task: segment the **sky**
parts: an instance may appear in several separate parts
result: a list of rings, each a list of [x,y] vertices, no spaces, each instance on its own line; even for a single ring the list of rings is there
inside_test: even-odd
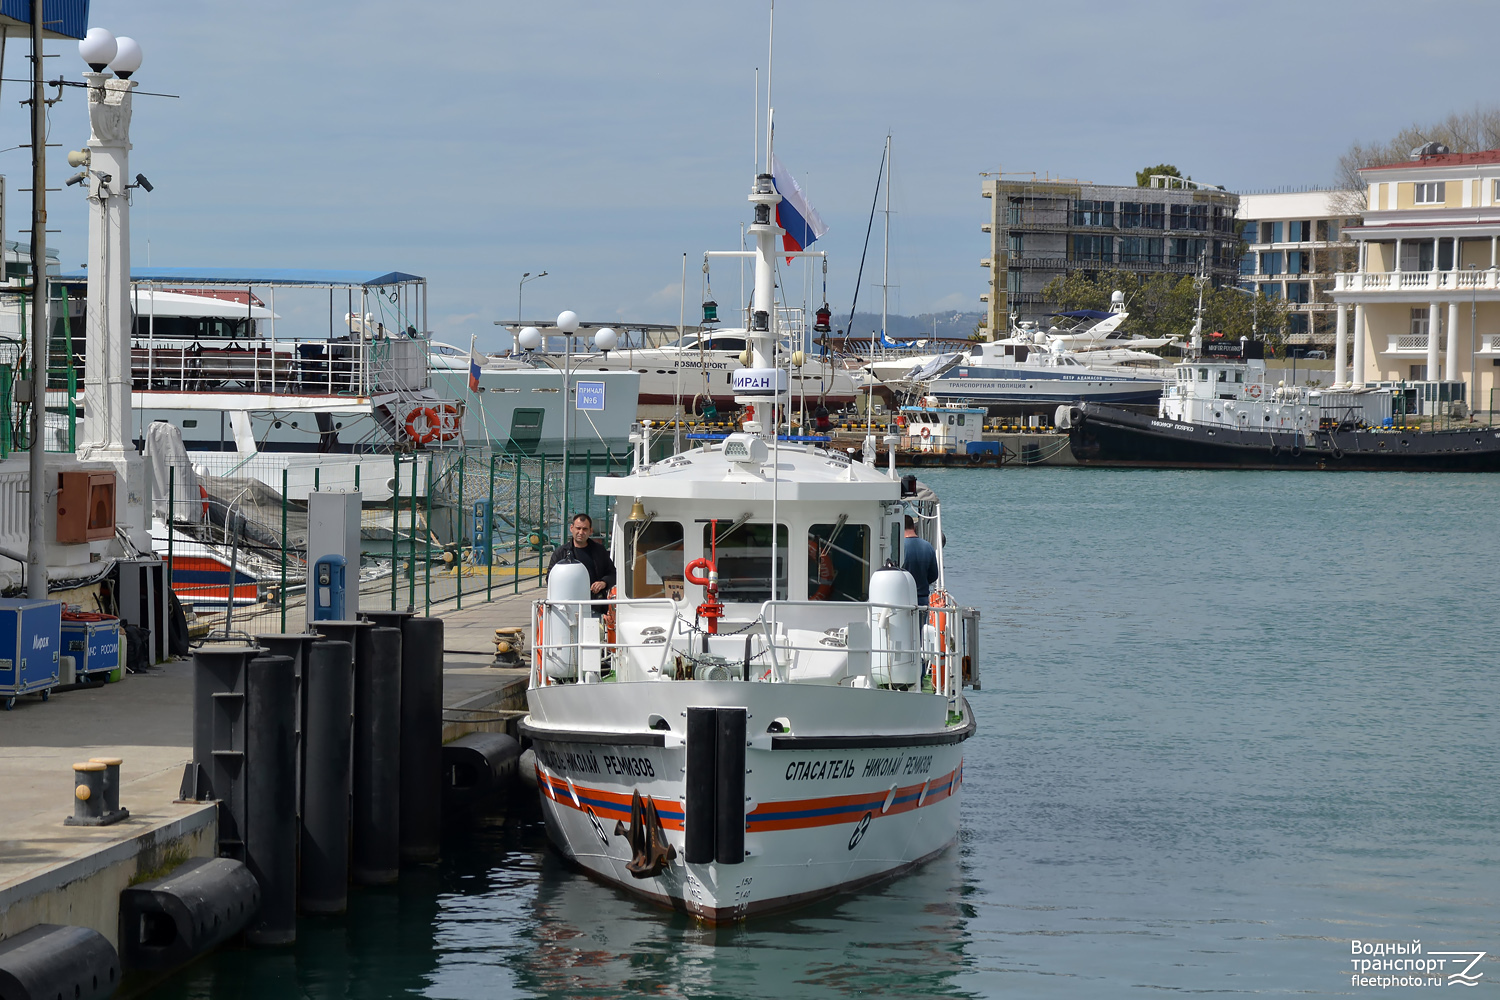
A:
[[[756,69],[765,97],[768,3],[393,2],[170,0],[93,0],[89,23],[135,38],[144,50],[140,90],[181,96],[136,98],[131,166],[156,186],[133,201],[133,263],[154,265],[363,268],[410,271],[430,280],[429,325],[436,339],[493,350],[509,345],[495,320],[514,321],[521,273],[549,272],[524,288],[527,320],[573,308],[588,322],[677,322],[686,252],[688,322],[697,316],[703,250],[737,248],[752,175]],[[1404,126],[1494,101],[1488,46],[1500,21],[1500,4],[1459,1],[1430,23],[1412,15],[1424,5],[1382,0],[1236,3],[783,2],[777,5],[773,93],[777,153],[831,228],[817,247],[830,253],[827,296],[836,316],[849,314],[886,133],[892,136],[890,312],[979,311],[987,249],[980,173],[1002,169],[1125,184],[1145,165],[1171,162],[1193,177],[1240,191],[1327,184],[1350,142],[1383,140]],[[49,195],[49,215],[66,270],[86,259],[86,203],[76,187]],[[51,110],[51,184],[71,175],[62,155],[89,138],[83,94],[74,88]],[[7,148],[0,157],[11,190],[6,239],[26,239],[28,150]],[[0,89],[0,149],[27,142],[23,85]],[[883,215],[878,215],[859,299],[860,312],[879,307]],[[78,79],[83,67],[73,42],[49,42],[48,71]],[[739,298],[739,271],[719,264],[711,277],[720,304]],[[821,277],[786,276],[789,297],[822,299]],[[10,41],[4,76],[26,75],[25,43]]]

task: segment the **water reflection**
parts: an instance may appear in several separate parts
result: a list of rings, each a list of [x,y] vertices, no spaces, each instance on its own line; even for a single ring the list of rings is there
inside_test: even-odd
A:
[[[727,927],[705,927],[680,914],[663,911],[576,873],[550,852],[543,858],[531,909],[532,921],[510,963],[522,992],[543,997],[609,997],[643,995],[731,996],[735,997],[964,996],[953,980],[967,967],[968,922],[974,915],[963,899],[966,889],[963,859],[956,845],[917,871],[857,895]]]

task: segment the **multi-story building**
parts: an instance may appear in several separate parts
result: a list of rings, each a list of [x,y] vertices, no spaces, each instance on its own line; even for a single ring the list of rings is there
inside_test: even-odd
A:
[[[980,228],[990,236],[990,251],[980,264],[990,269],[984,322],[990,338],[1003,336],[1012,320],[1045,320],[1052,309],[1040,293],[1050,280],[1073,270],[1123,270],[1150,273],[1196,274],[1202,262],[1216,286],[1237,280],[1238,242],[1235,223],[1238,195],[1180,178],[1153,177],[1150,187],[1104,185],[1026,175],[982,174],[981,196],[991,201],[989,222]]]
[[[1327,191],[1292,192],[1241,194],[1238,215],[1243,221],[1241,240],[1249,246],[1240,260],[1239,279],[1242,289],[1285,302],[1284,330],[1259,330],[1261,336],[1282,335],[1287,344],[1333,350],[1336,320],[1332,292],[1336,274],[1352,269],[1355,244],[1343,231],[1359,224],[1359,218],[1347,216],[1347,193]]]
[[[1335,276],[1336,336],[1342,349],[1352,306],[1352,382],[1357,385],[1391,382],[1416,383],[1423,412],[1433,409],[1427,403],[1465,398],[1474,409],[1492,411],[1500,361],[1500,150],[1455,155],[1429,145],[1409,161],[1361,170],[1367,189],[1367,208],[1362,225],[1344,230],[1357,243],[1357,270]],[[1336,356],[1335,382],[1346,382],[1341,349]]]

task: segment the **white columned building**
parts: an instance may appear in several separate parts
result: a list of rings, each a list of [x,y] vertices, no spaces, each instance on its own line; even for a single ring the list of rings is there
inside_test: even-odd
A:
[[[1406,161],[1362,170],[1368,207],[1361,225],[1344,229],[1359,245],[1358,270],[1337,275],[1332,297],[1340,308],[1354,307],[1352,384],[1406,386],[1409,401],[1425,414],[1494,410],[1500,406],[1496,391],[1500,357],[1500,270],[1496,255],[1500,240],[1500,149],[1456,155],[1429,144]]]

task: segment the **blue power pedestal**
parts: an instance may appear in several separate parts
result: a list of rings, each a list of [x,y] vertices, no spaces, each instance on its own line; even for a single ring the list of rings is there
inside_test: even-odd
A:
[[[473,513],[472,537],[473,541],[473,562],[477,565],[488,565],[492,562],[493,548],[493,529],[492,502],[487,498],[475,502]]]
[[[346,594],[346,577],[347,561],[342,555],[329,554],[321,557],[314,563],[310,577],[311,584],[309,597],[313,603],[313,621],[327,620],[338,621],[345,620]]]
[[[59,657],[61,642],[62,602],[27,599],[0,599],[0,695],[7,710],[13,707],[17,696],[39,692],[46,701],[51,691],[59,682]]]

